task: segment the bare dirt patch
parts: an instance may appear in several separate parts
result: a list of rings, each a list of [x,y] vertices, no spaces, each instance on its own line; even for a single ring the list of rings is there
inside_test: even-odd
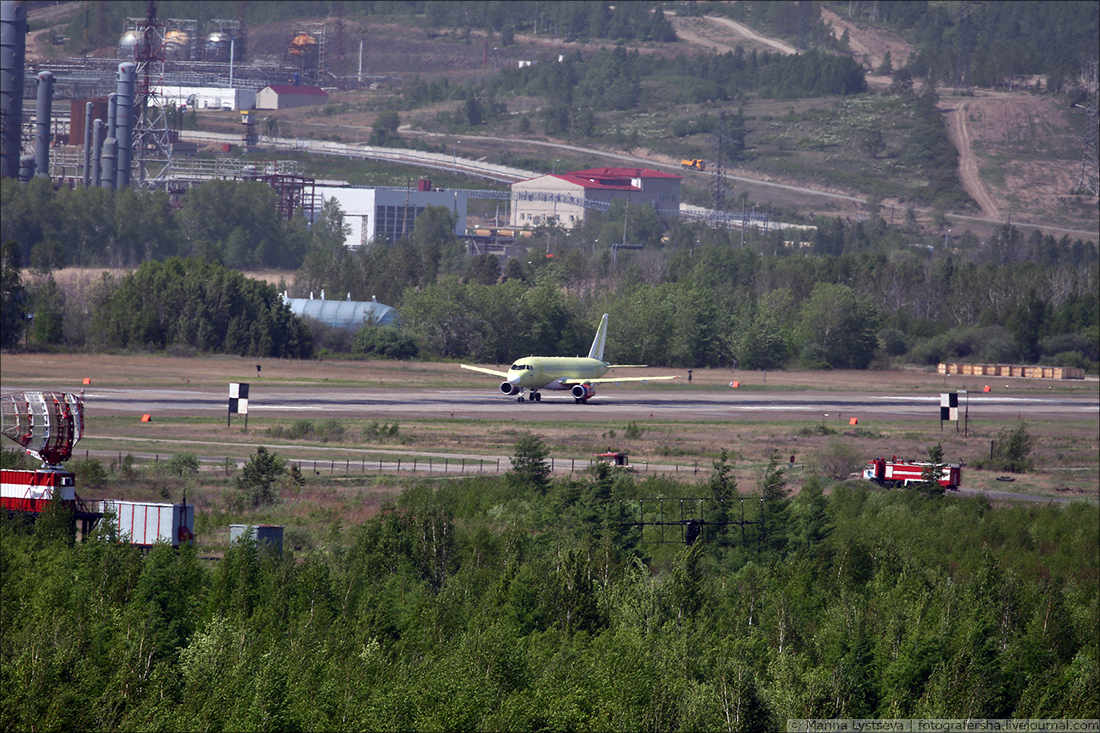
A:
[[[743,25],[727,19],[713,16],[697,17],[682,17],[669,15],[669,18],[681,42],[720,53],[734,52],[739,45],[747,52],[762,52],[792,54],[798,51],[782,41],[762,36]]]
[[[1071,196],[1080,162],[1080,142],[1068,113],[1055,98],[1025,92],[1008,92],[977,90],[970,98],[945,94],[938,105],[945,113],[950,133],[960,155],[960,174],[965,188],[981,205],[986,215],[1013,221],[1057,221],[1086,230],[1100,228],[1096,197]]]
[[[893,68],[897,69],[906,65],[913,50],[912,45],[890,32],[857,24],[842,18],[834,12],[823,7],[821,11],[822,20],[833,28],[834,37],[840,39],[846,30],[849,35],[849,45],[857,61],[861,62],[867,71],[877,70],[881,65],[886,52],[890,53]]]

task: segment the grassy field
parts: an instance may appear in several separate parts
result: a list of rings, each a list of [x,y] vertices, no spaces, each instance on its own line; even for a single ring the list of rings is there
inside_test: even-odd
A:
[[[540,435],[548,446],[557,476],[581,475],[595,454],[611,448],[628,452],[638,478],[661,474],[686,482],[705,481],[722,449],[732,458],[742,493],[754,493],[771,453],[795,460],[788,483],[794,493],[811,474],[842,480],[879,454],[922,460],[931,444],[942,443],[947,461],[969,463],[988,455],[991,442],[1016,426],[1016,420],[986,419],[976,413],[966,436],[949,424],[942,433],[936,420],[897,415],[851,426],[843,413],[808,421],[804,414],[758,413],[747,419],[635,419],[602,407],[600,415],[573,422],[564,412],[511,414],[509,419],[407,419],[369,411],[350,419],[264,413],[252,415],[246,431],[239,416],[229,428],[224,417],[160,414],[149,424],[135,416],[87,412],[85,436],[74,457],[99,459],[112,478],[100,487],[84,486],[84,497],[178,501],[184,491],[200,511],[200,524],[213,548],[222,546],[228,523],[244,521],[286,525],[312,543],[334,519],[347,525],[372,514],[412,480],[446,480],[507,471],[517,438],[527,430]],[[1,364],[3,390],[34,388],[79,391],[89,378],[89,389],[220,390],[230,381],[250,381],[255,388],[315,388],[357,395],[391,389],[493,389],[494,385],[447,362],[264,361],[258,373],[255,361],[233,357],[179,358],[143,355],[58,355],[8,354]],[[1028,420],[1036,471],[998,482],[1001,473],[964,468],[964,487],[1054,497],[1100,497],[1098,415],[1086,413],[1084,417]],[[944,390],[946,380],[938,374],[915,371],[781,372],[735,374],[745,395],[922,394]],[[234,506],[232,479],[260,443],[302,468],[303,484],[282,483],[280,504],[256,510]],[[1096,381],[999,380],[997,394],[1017,396],[1097,395]],[[658,388],[664,394],[728,395],[730,372],[700,369],[687,379]],[[203,466],[198,476],[183,478],[167,475],[163,464],[180,452],[195,454]]]

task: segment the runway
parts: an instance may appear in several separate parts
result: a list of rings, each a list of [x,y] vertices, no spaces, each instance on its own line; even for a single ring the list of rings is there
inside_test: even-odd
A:
[[[543,392],[542,402],[520,402],[489,389],[425,389],[362,387],[295,387],[253,383],[249,396],[248,413],[254,417],[340,417],[346,419],[446,419],[563,421],[568,422],[632,419],[706,421],[847,420],[846,416],[862,419],[938,421],[940,394],[897,395],[794,390],[727,392],[710,389],[671,391],[612,388],[600,392],[586,404],[576,404],[568,393]],[[85,393],[85,404],[88,415],[162,414],[177,417],[207,417],[227,414],[228,396],[224,389],[200,388],[187,389],[129,388],[92,388]],[[968,412],[971,419],[1031,420],[1100,418],[1100,393],[1039,397],[978,394],[960,397],[960,413]],[[29,388],[10,386],[4,392]]]

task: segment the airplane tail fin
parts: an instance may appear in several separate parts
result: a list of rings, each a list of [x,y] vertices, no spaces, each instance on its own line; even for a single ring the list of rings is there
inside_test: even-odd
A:
[[[604,313],[601,322],[589,352],[588,358],[595,359],[602,361],[604,352],[607,333],[608,319],[608,314]]]

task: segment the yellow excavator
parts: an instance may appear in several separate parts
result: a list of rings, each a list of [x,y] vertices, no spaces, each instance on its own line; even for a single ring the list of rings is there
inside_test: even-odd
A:
[[[699,159],[681,159],[681,165],[683,168],[692,169],[701,171],[705,171],[705,160]]]

